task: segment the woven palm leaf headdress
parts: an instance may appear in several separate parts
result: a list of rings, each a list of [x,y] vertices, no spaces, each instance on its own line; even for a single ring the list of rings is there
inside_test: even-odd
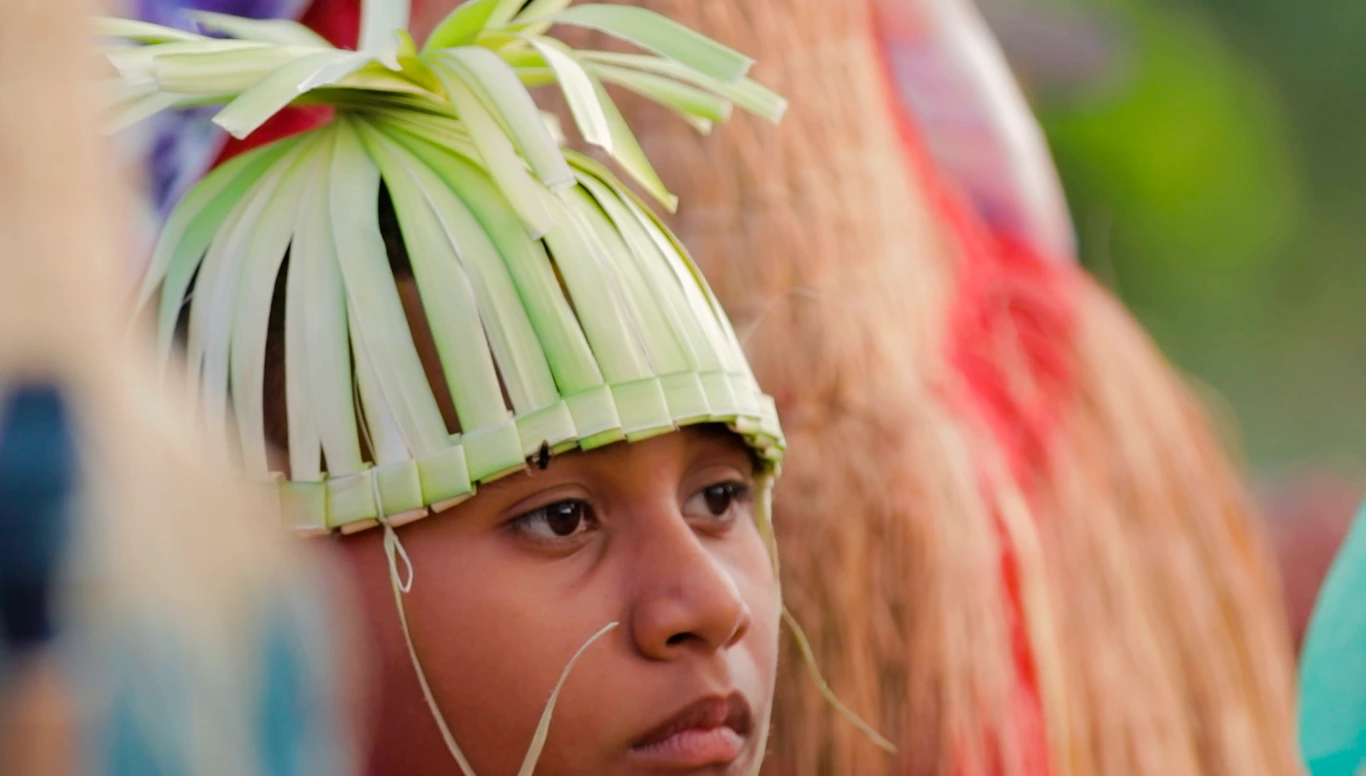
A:
[[[407,32],[408,0],[365,0],[358,51],[338,49],[298,23],[198,14],[197,20],[213,37],[127,20],[100,22],[122,91],[113,122],[121,128],[167,108],[226,103],[214,121],[237,137],[246,136],[288,104],[309,103],[335,107],[335,118],[322,127],[249,152],[216,169],[182,199],[166,225],[140,290],[139,306],[153,304],[162,358],[169,358],[182,319],[189,379],[205,408],[209,428],[228,430],[230,410],[244,465],[256,478],[277,481],[298,529],[319,532],[418,517],[469,496],[478,484],[522,468],[532,456],[649,437],[692,423],[726,423],[774,468],[784,447],[772,400],[760,393],[730,324],[687,254],[644,201],[600,163],[559,146],[553,122],[534,103],[527,86],[558,84],[585,141],[602,149],[642,190],[671,210],[675,205],[603,86],[614,84],[668,107],[701,131],[726,118],[735,104],[776,122],[785,101],[744,76],[751,60],[658,14],[637,8],[556,0],[473,0],[456,8],[419,49]],[[447,428],[409,325],[379,225],[381,185],[391,198],[459,431]],[[270,471],[263,383],[272,301],[282,271],[289,476]],[[629,54],[575,50],[546,34],[555,23],[601,30],[649,53]]]

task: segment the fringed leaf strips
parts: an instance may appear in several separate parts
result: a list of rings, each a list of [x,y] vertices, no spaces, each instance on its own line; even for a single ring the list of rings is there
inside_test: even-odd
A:
[[[188,385],[205,407],[205,426],[235,448],[252,476],[277,483],[294,527],[311,532],[360,529],[387,518],[412,518],[469,496],[479,484],[521,469],[539,450],[587,449],[667,432],[687,423],[725,423],[750,440],[760,458],[776,466],[784,444],[771,400],[759,393],[733,332],[684,250],[644,203],[605,166],[561,147],[545,114],[526,90],[529,83],[558,84],[582,138],[600,149],[647,194],[671,208],[675,204],[604,86],[616,84],[670,108],[701,129],[727,119],[734,104],[776,121],[784,101],[744,76],[749,59],[647,11],[603,4],[572,7],[564,0],[472,0],[452,11],[420,50],[405,31],[407,3],[367,0],[360,51],[337,49],[297,24],[198,13],[199,28],[227,39],[115,19],[97,25],[122,91],[112,110],[123,125],[179,104],[220,104],[215,122],[238,137],[248,135],[289,104],[333,106],[336,118],[315,130],[244,153],[211,173],[187,194],[171,214],[136,297],[139,308],[154,303],[159,353],[166,360],[181,337]],[[270,452],[272,396],[266,393],[272,316],[281,319],[287,470]],[[555,22],[602,30],[653,53],[580,52],[545,34]],[[395,276],[391,240],[401,240],[412,278]],[[381,192],[393,202],[398,228],[382,233]]]
[[[547,153],[544,128],[531,132],[524,92],[507,90],[508,74],[531,84],[558,82],[584,140],[603,149],[661,205],[676,206],[601,84],[613,83],[668,107],[702,130],[727,118],[733,103],[775,122],[786,107],[782,99],[746,76],[752,60],[659,14],[635,7],[592,3],[574,6],[564,0],[537,0],[523,7],[521,0],[475,0],[461,4],[436,27],[420,52],[406,35],[408,8],[404,0],[365,0],[360,51],[342,51],[296,22],[254,20],[201,11],[192,17],[203,30],[228,36],[227,40],[142,22],[118,19],[100,19],[96,32],[109,41],[105,52],[129,92],[109,126],[118,130],[165,110],[188,104],[226,103],[214,121],[235,136],[244,138],[286,105],[304,102],[354,110],[391,108],[402,95],[418,95],[430,110],[470,119],[450,85],[452,78],[474,91],[499,126],[510,133],[537,176],[553,188],[568,185],[567,171]],[[595,29],[652,53],[638,54],[574,50],[545,33],[552,23]],[[534,224],[541,209],[522,201]]]

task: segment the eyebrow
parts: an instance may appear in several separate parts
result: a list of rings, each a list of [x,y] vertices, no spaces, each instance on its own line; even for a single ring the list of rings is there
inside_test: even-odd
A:
[[[737,452],[741,448],[749,459],[752,471],[752,475],[757,476],[764,470],[764,463],[750,446],[744,442],[743,438],[736,432],[726,426],[718,424],[700,424],[683,430],[694,432],[694,443],[713,450],[724,447]]]
[[[530,478],[535,476],[540,470],[536,469],[533,460],[529,460],[527,467],[514,471],[490,481],[478,484],[476,492],[497,492],[509,489],[514,486],[514,479],[520,475],[524,475]],[[551,456],[552,463],[555,457]]]

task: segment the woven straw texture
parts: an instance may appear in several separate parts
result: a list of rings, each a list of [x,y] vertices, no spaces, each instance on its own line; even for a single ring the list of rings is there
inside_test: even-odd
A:
[[[761,385],[777,399],[791,447],[775,504],[787,602],[808,628],[825,675],[847,704],[899,744],[900,756],[887,758],[827,707],[791,655],[784,663],[770,772],[774,774],[1289,774],[1299,772],[1292,738],[1290,657],[1272,571],[1242,488],[1203,412],[1135,324],[1101,288],[1061,266],[1046,271],[1061,288],[1070,325],[1054,342],[1069,376],[1047,440],[1018,468],[954,368],[950,314],[967,259],[953,229],[940,220],[934,172],[898,142],[866,3],[817,0],[647,0],[641,2],[757,57],[756,76],[793,101],[788,116],[776,130],[743,117],[704,139],[656,108],[624,103],[625,112],[683,205],[673,222],[737,323]],[[1007,395],[1028,395],[1040,387],[1013,329],[997,329],[970,347],[991,362]],[[1022,611],[1026,655],[1022,669],[1010,629],[1015,610]],[[1004,307],[1035,289],[1027,284],[989,298]],[[1003,569],[1003,553],[1013,558],[1012,580]]]
[[[975,432],[957,421],[949,401],[953,378],[938,350],[955,281],[956,253],[911,176],[896,127],[884,109],[887,97],[868,35],[871,19],[862,3],[668,2],[645,4],[733,45],[748,45],[758,61],[754,75],[790,99],[791,107],[780,128],[740,119],[700,139],[672,117],[639,105],[622,104],[644,145],[683,202],[674,222],[745,339],[758,380],[777,399],[789,442],[778,527],[787,604],[805,625],[827,678],[845,703],[895,741],[904,754],[892,761],[822,701],[793,652],[783,663],[770,771],[775,774],[930,773],[956,759],[994,748],[1007,767],[1023,761],[1012,735],[1012,659],[997,559],[1002,551],[974,463],[980,455]]]

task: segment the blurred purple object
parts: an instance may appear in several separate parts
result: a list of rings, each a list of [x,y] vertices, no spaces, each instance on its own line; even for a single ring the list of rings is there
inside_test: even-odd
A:
[[[1102,4],[1075,4],[1055,5],[1029,0],[978,0],[978,6],[987,25],[999,41],[1012,69],[1029,91],[1037,90],[1050,97],[1067,97],[1104,88],[1128,75],[1135,53],[1132,24],[1121,9]]]
[[[298,18],[307,4],[307,0],[137,0],[136,4],[138,19],[168,26],[187,28],[186,10],[210,11],[254,18]]]
[[[1023,240],[1040,256],[1059,261],[1073,261],[1076,249],[1073,228],[1061,185],[1044,137],[1002,52],[972,0],[876,0],[881,43],[896,86],[941,171],[958,186],[993,230]]]
[[[1302,645],[1321,586],[1361,504],[1366,484],[1359,476],[1326,470],[1303,473],[1272,485],[1264,484],[1259,493],[1259,502],[1279,567],[1284,600],[1296,650]]]
[[[139,146],[146,168],[148,197],[155,216],[152,228],[156,229],[183,192],[209,169],[223,147],[227,136],[210,121],[216,109],[195,109],[161,114],[146,123]],[[308,6],[309,0],[134,0],[135,15],[141,20],[183,29],[191,29],[194,25],[187,14],[191,11],[210,11],[254,18],[298,18]]]

